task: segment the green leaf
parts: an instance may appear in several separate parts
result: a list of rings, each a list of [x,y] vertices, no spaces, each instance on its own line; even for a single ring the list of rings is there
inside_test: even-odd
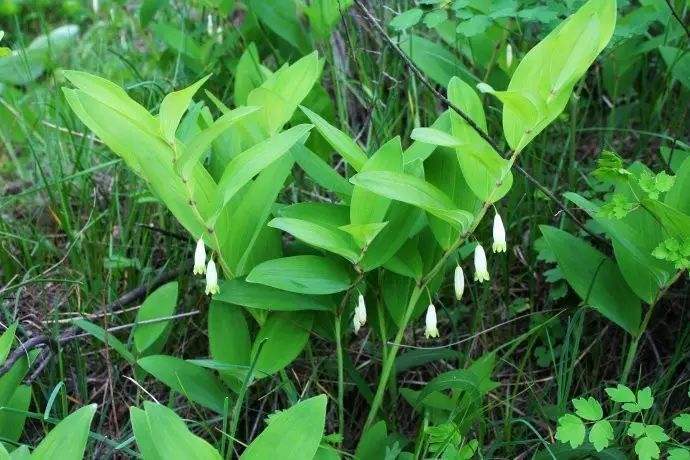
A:
[[[597,452],[600,452],[609,446],[614,437],[613,427],[611,425],[607,420],[599,420],[591,427],[589,435],[589,440],[594,446]]]
[[[585,437],[585,427],[581,419],[574,415],[570,414],[565,414],[558,419],[558,425],[555,438],[561,442],[570,444],[571,448],[575,449],[583,444]]]
[[[457,33],[465,36],[466,37],[473,37],[480,34],[484,33],[487,29],[492,23],[491,19],[487,16],[483,15],[476,15],[467,20],[462,22],[457,26],[456,31]]]
[[[72,321],[73,324],[99,340],[114,350],[128,362],[132,365],[135,361],[135,358],[123,343],[113,335],[101,327],[84,319],[77,319]]]
[[[417,35],[410,34],[401,38],[398,42],[398,44],[405,54],[432,80],[445,88],[451,79],[455,76],[461,75],[469,79],[477,79],[466,68],[458,57],[440,44]]]
[[[0,335],[0,366],[4,363],[10,351],[12,344],[14,341],[17,325],[17,323],[14,323],[8,327],[2,335]]]
[[[628,436],[631,436],[637,438],[641,437],[645,432],[645,425],[642,423],[636,422],[632,422],[629,426],[627,432]]]
[[[216,200],[216,213],[217,215],[233,196],[257,174],[277,160],[306,135],[312,127],[311,125],[298,125],[272,137],[246,150],[235,157],[226,167],[218,184],[218,196]]]
[[[590,305],[606,317],[633,335],[638,334],[641,314],[641,306],[639,300],[627,285],[615,263],[582,240],[563,231],[552,227],[540,226],[543,235],[550,248],[553,252],[564,275],[569,284],[586,304]]]
[[[575,414],[584,419],[590,421],[595,421],[600,420],[603,416],[603,410],[599,402],[592,397],[587,398],[589,399],[580,398],[574,399],[572,402],[575,409]]]
[[[285,180],[291,170],[293,162],[289,155],[285,155],[262,171],[255,180],[248,184],[247,188],[241,199],[230,211],[229,219],[231,230],[227,232],[222,244],[222,253],[234,275],[239,276],[246,274],[257,262],[255,255],[265,240],[261,237],[269,232],[279,233],[265,226],[277,196],[283,188]]]
[[[220,460],[221,456],[215,448],[203,439],[194,435],[187,427],[184,421],[170,409],[162,405],[146,401],[143,411],[134,407],[130,407],[130,416],[134,433],[139,449],[145,460]]]
[[[311,40],[304,26],[297,15],[296,5],[292,2],[288,3],[284,3],[280,0],[250,0],[248,3],[248,11],[255,16],[276,34],[300,51],[305,52],[312,48]]]
[[[286,311],[311,310],[331,311],[336,307],[331,298],[327,296],[313,296],[293,293],[258,284],[250,283],[240,279],[233,279],[220,281],[220,292],[214,296],[214,300],[247,307],[265,310]]]
[[[301,144],[295,144],[291,150],[295,160],[306,173],[310,177],[319,185],[328,190],[344,195],[348,196],[352,195],[353,187],[346,179],[341,176],[328,164],[316,154]]]
[[[662,427],[658,425],[645,425],[645,434],[650,438],[656,442],[666,442],[671,438],[667,435]]]
[[[174,390],[179,392],[191,400],[220,414],[224,413],[225,398],[229,396],[222,384],[211,371],[181,359],[165,355],[152,355],[138,360],[137,363],[147,372]]]
[[[250,362],[251,342],[247,323],[241,307],[225,303],[215,299],[210,302],[208,320],[209,351],[212,358],[221,363],[240,366],[248,366]],[[218,371],[225,382],[239,384],[238,375],[244,376],[245,372],[240,372]]]
[[[287,291],[305,294],[330,294],[347,290],[351,283],[350,274],[346,268],[332,260],[325,257],[313,255],[301,255],[299,256],[287,257],[266,261],[256,266],[245,279],[249,282],[262,284]]]
[[[654,400],[650,387],[645,387],[645,388],[637,392],[637,403],[642,410],[646,410],[652,407]]]
[[[164,139],[171,145],[175,142],[177,128],[184,114],[192,101],[194,95],[211,75],[207,75],[193,84],[184,89],[167,94],[161,103],[159,114],[160,129]]]
[[[207,128],[195,136],[182,150],[183,152],[177,161],[176,166],[184,178],[189,178],[194,167],[202,158],[204,154],[210,147],[214,140],[229,129],[233,125],[259,109],[256,107],[241,107],[224,114],[216,120]]]
[[[685,413],[687,414],[682,414],[677,416],[673,419],[673,423],[679,427],[685,432],[690,433],[690,414]]]
[[[385,421],[379,421],[362,433],[355,452],[355,459],[370,459],[385,458],[386,453],[387,429]]]
[[[639,439],[635,444],[634,448],[635,452],[638,456],[639,460],[646,460],[659,459],[660,455],[660,450],[656,442],[650,438],[645,436]]]
[[[389,23],[390,27],[397,31],[402,31],[407,29],[417,24],[421,19],[423,15],[423,11],[418,8],[413,8],[403,12],[398,15],[392,19]]]
[[[271,416],[268,426],[247,448],[241,456],[241,460],[262,460],[275,457],[276,451],[280,453],[281,460],[311,460],[315,455],[322,437],[325,424],[325,417],[327,400],[325,396],[320,395],[298,403],[286,410]]]
[[[421,142],[438,146],[455,147],[460,146],[462,143],[452,135],[438,129],[432,128],[415,128],[412,132],[410,137],[415,140]]]
[[[624,385],[618,384],[615,388],[611,387],[605,389],[606,392],[613,402],[622,403],[635,402],[636,399],[634,394],[631,389]]]
[[[31,403],[32,395],[31,387],[26,385],[18,385],[10,399],[5,402],[0,402],[0,405],[5,405],[5,410],[0,409],[0,438],[8,441],[15,442],[20,438],[24,429],[26,419],[29,413],[28,411]]]
[[[149,294],[139,309],[136,319],[137,323],[169,317],[174,314],[177,303],[178,291],[178,284],[176,281],[165,284]],[[147,324],[139,324],[135,326],[133,333],[134,343],[140,355],[148,349],[156,343],[169,329],[170,320],[166,320]]]
[[[333,148],[341,156],[357,171],[361,170],[368,159],[366,155],[353,139],[352,140],[349,136],[333,126],[320,116],[304,106],[300,106],[301,109],[324,138]]]
[[[388,210],[391,200],[387,198],[367,190],[361,187],[355,186],[353,190],[350,208],[350,223],[356,225],[378,223],[382,222]],[[361,172],[380,171],[389,171],[399,173],[403,171],[402,148],[399,135],[386,143],[372,155],[362,167]]]
[[[537,135],[560,114],[567,103],[574,86],[608,43],[613,33],[616,20],[616,3],[609,0],[590,0],[575,13],[564,21],[524,56],[513,74],[507,91],[527,97],[544,107],[543,114],[536,123],[534,118],[524,118],[522,114],[509,105],[504,105],[503,116],[503,126],[506,139],[512,149],[522,148]]]
[[[668,460],[690,460],[690,450],[682,448],[673,448],[668,450]]]
[[[97,404],[91,404],[82,408],[71,414],[56,425],[40,443],[32,453],[31,458],[38,460],[50,460],[58,458],[62,460],[79,460],[83,459],[87,441],[89,434],[89,428],[97,408]]]
[[[149,133],[159,133],[159,122],[147,110],[131,98],[128,95],[121,87],[103,78],[84,72],[72,70],[66,70],[63,74],[74,86],[93,98],[136,122]]]
[[[352,183],[385,197],[407,203],[420,208],[464,230],[468,228],[472,221],[473,217],[469,212],[457,209],[454,203],[440,190],[422,179],[412,175],[387,171],[371,171],[357,174],[350,179]]]
[[[356,262],[359,258],[359,252],[350,235],[336,228],[330,228],[316,223],[298,219],[282,217],[272,219],[268,224],[269,227],[278,228],[311,245],[345,257],[352,262]]]
[[[262,326],[254,342],[251,354],[254,358],[260,349],[256,365],[256,371],[261,373],[261,376],[269,376],[281,370],[299,356],[307,343],[313,322],[313,314],[309,312],[271,312],[266,321]]]

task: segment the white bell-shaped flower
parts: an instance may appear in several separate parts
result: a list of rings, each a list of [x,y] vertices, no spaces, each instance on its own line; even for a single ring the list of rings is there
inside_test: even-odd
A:
[[[206,271],[205,264],[206,266],[206,254],[205,247],[202,237],[197,242],[194,256],[194,260],[193,275],[203,275]]]
[[[213,18],[211,14],[207,14],[207,21],[206,25],[207,33],[210,37],[214,35],[214,29]]]
[[[208,295],[214,295],[219,292],[218,279],[217,271],[216,266],[213,260],[214,259],[210,259],[207,266],[206,273],[206,286],[205,293]]]
[[[494,253],[505,252],[507,247],[506,240],[506,234],[502,219],[498,213],[496,213],[494,218],[493,225],[493,243],[492,248]]]
[[[359,294],[357,306],[355,308],[354,317],[355,333],[357,333],[360,327],[366,325],[367,316],[366,307],[363,295]]]
[[[462,267],[459,265],[457,265],[454,272],[454,287],[455,295],[457,300],[461,300],[462,296],[464,292],[464,273]]]
[[[437,327],[437,319],[436,310],[432,302],[428,307],[426,314],[425,321],[425,338],[435,338],[439,337],[439,333]]]
[[[481,282],[490,280],[489,274],[487,268],[487,261],[485,252],[481,244],[477,244],[474,253],[474,259],[475,271],[474,280]]]
[[[511,67],[513,60],[513,51],[512,47],[509,42],[506,46],[506,65],[509,69]]]

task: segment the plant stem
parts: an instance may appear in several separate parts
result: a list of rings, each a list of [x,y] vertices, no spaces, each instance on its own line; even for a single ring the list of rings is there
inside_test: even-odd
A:
[[[626,384],[636,357],[640,341],[648,326],[652,316],[655,307],[671,286],[681,277],[685,270],[680,270],[672,280],[662,289],[660,291],[657,297],[649,307],[640,326],[639,332],[633,339],[630,345],[622,373],[620,379],[620,383]]]
[[[336,348],[337,357],[338,387],[337,401],[338,405],[338,432],[341,438],[341,444],[344,436],[344,427],[345,423],[344,410],[344,372],[343,355],[341,329],[341,313],[334,315],[335,321],[334,330],[335,328]]]
[[[469,235],[473,233],[494,201],[491,195],[478,212],[469,228],[460,234],[456,240],[431,269],[416,285],[411,295],[401,323],[390,349],[383,360],[382,371],[375,395],[364,428],[365,432],[373,422],[381,405],[386,386],[407,326],[411,318],[414,308],[427,285],[443,267],[448,259],[465,241]],[[506,171],[510,171],[520,151],[516,149],[507,161]],[[504,174],[496,183],[492,195],[500,188],[507,174]]]

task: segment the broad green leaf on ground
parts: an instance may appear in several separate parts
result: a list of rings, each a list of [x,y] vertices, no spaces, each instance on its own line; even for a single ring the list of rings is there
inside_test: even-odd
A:
[[[269,314],[267,319],[259,331],[255,339],[251,353],[253,359],[257,359],[255,367],[260,376],[271,375],[287,366],[299,355],[307,343],[311,330],[314,315],[310,312],[305,311],[301,312],[273,312]]]
[[[364,432],[361,436],[355,452],[355,459],[368,459],[385,458],[387,442],[387,429],[385,421],[379,421]]]
[[[242,366],[249,366],[251,343],[249,329],[241,307],[213,299],[209,305],[208,326],[209,351],[212,358],[217,361],[226,364]],[[234,378],[239,373],[219,371],[226,382],[238,382]]]
[[[52,460],[58,458],[62,460],[80,460],[84,458],[84,453],[89,433],[89,428],[97,407],[96,403],[82,408],[71,414],[56,425],[40,443],[32,453],[31,458],[38,460]]]
[[[561,442],[570,444],[573,449],[579,447],[584,442],[585,436],[585,426],[580,418],[571,414],[565,414],[558,419],[558,426],[555,438]]]
[[[328,190],[344,195],[348,196],[352,195],[353,187],[347,180],[340,175],[327,163],[316,154],[301,144],[295,144],[291,150],[291,152],[295,160],[299,165],[314,182]]]
[[[336,307],[331,296],[317,296],[294,293],[259,284],[251,283],[237,278],[230,280],[224,280],[220,282],[220,292],[214,296],[214,300],[263,310],[284,311],[315,310],[330,311]]]
[[[17,329],[17,323],[12,323],[3,333],[0,337],[0,366],[4,363],[9,353],[15,337],[16,327]]]
[[[170,317],[175,312],[175,308],[177,304],[178,288],[178,283],[175,281],[166,284],[153,291],[145,300],[137,312],[136,323],[155,321],[160,318]],[[135,345],[139,353],[143,353],[164,335],[168,329],[171,320],[152,322],[149,324],[137,324],[134,329],[133,333]]]
[[[184,360],[172,356],[162,355],[152,355],[138,360],[137,363],[147,372],[166,385],[184,395],[192,401],[212,410],[220,414],[224,413],[224,405],[228,393],[216,376],[209,370]]]
[[[184,421],[172,410],[162,405],[146,401],[144,405],[144,410],[134,407],[130,407],[130,417],[134,434],[139,450],[143,456],[144,460],[220,460],[221,456],[214,447],[201,438],[194,435],[187,427]]]
[[[253,283],[258,283],[287,291],[305,294],[330,294],[346,290],[351,284],[350,274],[342,264],[326,257],[311,255],[301,255],[266,261],[256,266],[247,277],[246,281]]]
[[[559,266],[569,284],[586,305],[590,305],[606,317],[633,335],[638,334],[641,314],[641,307],[639,299],[629,288],[616,265],[609,259],[584,241],[564,231],[548,226],[539,226],[549,247],[555,256]]]
[[[325,417],[327,400],[325,396],[321,395],[300,402],[288,409],[274,414],[269,419],[269,424],[247,448],[241,456],[241,460],[264,460],[275,456],[279,451],[281,460],[311,460],[318,448],[322,437],[325,424]]]
[[[18,385],[9,400],[5,402],[0,401],[0,405],[5,405],[5,410],[0,409],[0,438],[8,441],[15,442],[20,439],[24,428],[26,419],[29,414],[28,410],[31,403],[32,394],[31,387],[27,385]]]

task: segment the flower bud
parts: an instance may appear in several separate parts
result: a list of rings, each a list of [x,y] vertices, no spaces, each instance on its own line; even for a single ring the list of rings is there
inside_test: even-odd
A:
[[[500,216],[497,212],[494,217],[493,228],[493,243],[492,248],[494,253],[505,252],[507,247],[506,240],[506,235],[504,226]]]
[[[461,300],[462,296],[464,292],[464,273],[462,267],[459,265],[457,265],[454,272],[454,285],[455,295],[457,300]]]
[[[487,268],[487,261],[485,252],[481,244],[477,244],[474,253],[474,257],[475,273],[474,280],[481,282],[490,280],[489,274]]]
[[[216,295],[219,291],[218,280],[216,266],[213,260],[214,259],[210,259],[207,266],[206,275],[206,286],[205,293],[208,295]]]
[[[513,51],[512,47],[509,42],[506,46],[506,65],[509,69],[511,67],[513,60]]]
[[[197,242],[195,251],[194,260],[193,275],[202,275],[205,273],[206,255],[205,247],[202,237]]]
[[[426,314],[425,321],[425,338],[435,338],[439,337],[439,333],[437,327],[437,321],[436,310],[432,302],[428,307]]]

